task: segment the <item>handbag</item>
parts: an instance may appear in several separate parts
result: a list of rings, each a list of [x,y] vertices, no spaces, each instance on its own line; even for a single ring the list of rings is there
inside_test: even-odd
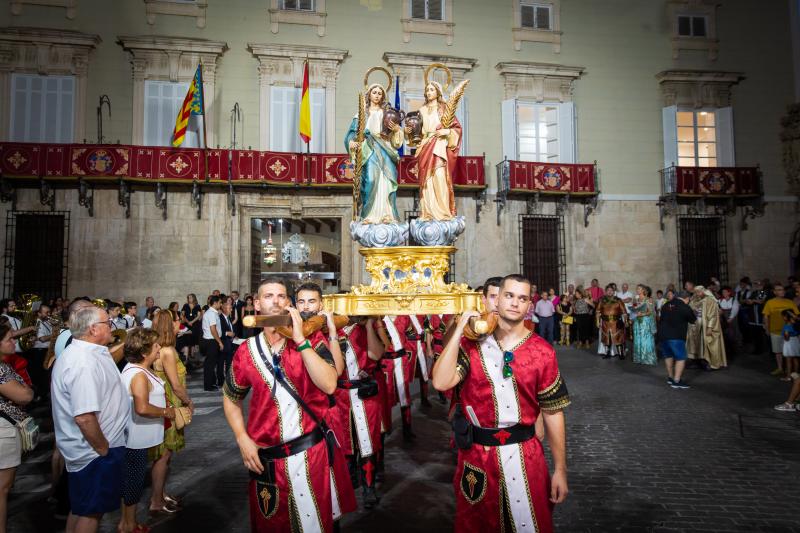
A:
[[[7,413],[0,412],[0,416],[16,427],[20,435],[22,451],[24,453],[32,451],[38,443],[40,434],[40,430],[38,425],[32,417],[27,417],[21,421],[16,421],[6,414]]]
[[[574,317],[571,315],[564,315],[562,318],[561,323],[570,325],[574,323]]]

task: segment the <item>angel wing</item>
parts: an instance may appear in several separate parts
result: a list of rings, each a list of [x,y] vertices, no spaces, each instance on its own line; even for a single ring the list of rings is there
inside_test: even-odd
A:
[[[459,83],[451,93],[446,105],[445,111],[441,119],[442,127],[446,128],[450,127],[455,116],[459,102],[463,95],[466,88],[470,81],[468,78]]]

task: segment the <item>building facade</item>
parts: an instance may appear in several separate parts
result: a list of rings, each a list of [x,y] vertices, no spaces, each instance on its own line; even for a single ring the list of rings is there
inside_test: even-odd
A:
[[[469,224],[457,243],[454,278],[477,286],[488,276],[523,270],[541,278],[541,284],[588,283],[592,278],[656,286],[711,274],[732,281],[743,275],[781,279],[794,272],[793,242],[799,220],[796,191],[788,184],[782,160],[781,121],[797,98],[797,1],[751,2],[744,0],[623,0],[613,3],[576,0],[263,0],[12,0],[0,15],[0,141],[4,143],[93,143],[156,147],[169,145],[176,114],[199,63],[204,78],[206,139],[209,147],[297,153],[306,151],[296,132],[303,63],[309,61],[313,153],[344,153],[344,134],[356,111],[356,97],[369,67],[384,66],[397,76],[401,106],[408,111],[420,103],[425,67],[435,61],[449,66],[454,82],[471,79],[458,113],[465,130],[463,155],[484,157],[485,187],[458,192],[457,208]],[[41,281],[41,265],[73,296],[87,293],[139,300],[150,294],[181,302],[188,291],[203,295],[214,288],[250,290],[263,272],[331,270],[330,291],[367,280],[358,251],[348,234],[352,200],[347,188],[227,187],[223,184],[165,187],[141,183],[89,183],[74,176],[4,176],[0,220],[7,221],[0,240],[6,255],[4,292],[10,294]],[[552,164],[594,164],[596,194],[583,198],[508,189],[502,180],[503,160]],[[268,230],[281,249],[291,233],[313,236],[310,257],[300,265],[264,264]],[[702,190],[707,169],[723,169],[713,184],[723,194],[675,194],[669,183],[671,167],[695,169]],[[726,197],[725,169],[756,169],[759,179],[748,195]],[[398,211],[414,217],[416,196],[409,190],[400,194]],[[50,213],[63,217],[47,231],[52,238],[30,242]],[[195,124],[187,137],[187,146],[202,146],[202,129]]]

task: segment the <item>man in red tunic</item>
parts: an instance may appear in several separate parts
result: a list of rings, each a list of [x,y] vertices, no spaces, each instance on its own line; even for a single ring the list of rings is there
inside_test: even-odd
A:
[[[292,320],[292,339],[284,339],[274,328],[268,327],[239,347],[225,380],[223,405],[226,418],[234,434],[245,465],[252,473],[248,490],[251,530],[255,532],[333,531],[335,518],[341,514],[339,491],[344,490],[332,483],[334,464],[345,464],[341,452],[330,437],[322,420],[329,407],[328,394],[335,392],[337,379],[334,361],[319,331],[307,338],[303,336],[302,319],[298,310],[290,306],[286,284],[278,277],[261,281],[254,304],[257,314],[274,315],[288,310]],[[248,417],[245,423],[242,401],[252,391]]]
[[[408,330],[411,326],[409,316],[385,316],[382,320],[392,348],[384,354],[385,365],[391,367],[390,380],[394,383],[395,403],[400,403],[403,440],[410,441],[416,437],[411,428],[410,385],[413,380],[415,360],[415,353],[409,349],[410,345],[407,335]]]
[[[341,445],[351,464],[351,472],[357,472],[357,482],[361,485],[365,508],[372,509],[379,501],[375,481],[377,466],[377,458],[382,448],[381,431],[382,406],[377,382],[374,376],[376,367],[384,352],[384,346],[374,329],[374,318],[351,317],[351,323],[338,331],[341,349],[345,357],[345,369],[339,378],[337,390],[335,394],[336,405],[333,409],[337,439]]]
[[[458,403],[454,423],[459,451],[455,478],[456,504],[455,531],[462,532],[507,531],[528,532],[552,532],[552,505],[563,502],[567,493],[565,427],[562,409],[570,403],[566,387],[560,375],[553,348],[525,327],[523,320],[531,303],[531,283],[521,276],[511,275],[503,278],[497,303],[498,325],[494,333],[475,343],[461,337],[469,318],[479,315],[472,311],[464,313],[456,324],[454,334],[447,343],[432,372],[433,386],[441,391],[458,387]],[[539,440],[535,437],[534,423],[542,414],[554,463],[554,471],[551,480]]]

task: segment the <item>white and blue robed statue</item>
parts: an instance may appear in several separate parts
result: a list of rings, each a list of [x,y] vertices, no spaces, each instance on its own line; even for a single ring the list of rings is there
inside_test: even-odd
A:
[[[404,133],[399,123],[402,119],[402,114],[388,106],[387,93],[391,87],[392,75],[383,67],[373,67],[366,74],[364,92],[359,94],[359,109],[345,136],[345,146],[354,163],[354,220],[351,224],[351,236],[364,247],[383,247],[404,245],[408,236],[408,224],[401,221],[396,207],[399,161],[398,148],[404,143]],[[375,83],[367,85],[368,75],[375,70],[386,72],[389,81],[387,88]]]

